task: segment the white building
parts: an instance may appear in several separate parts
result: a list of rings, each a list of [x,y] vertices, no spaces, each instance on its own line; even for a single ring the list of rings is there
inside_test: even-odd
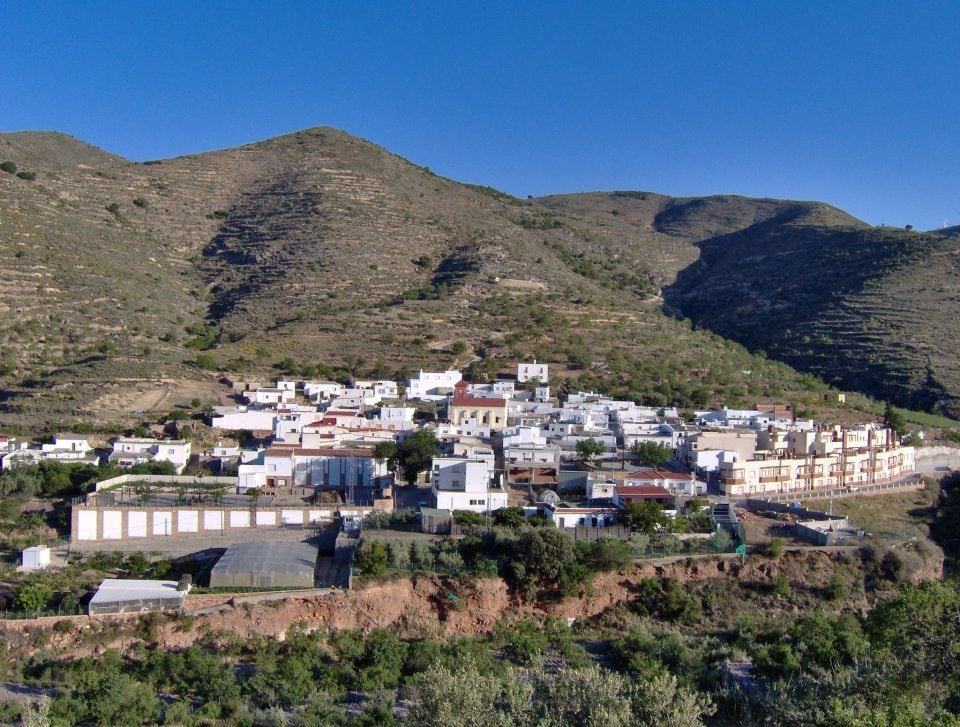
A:
[[[328,399],[341,395],[345,388],[342,384],[336,382],[326,381],[318,381],[314,382],[304,382],[304,394],[312,401],[316,401]]]
[[[212,417],[211,426],[218,429],[229,430],[273,431],[277,413],[276,409],[251,408],[244,406],[238,407],[214,407],[215,416]]]
[[[493,480],[494,470],[488,460],[472,460],[456,457],[436,457],[431,472],[431,482],[436,509],[455,510],[468,510],[481,513],[494,511],[507,506],[509,497],[503,489],[494,486]]]
[[[406,398],[441,402],[445,401],[455,385],[463,379],[460,371],[426,372],[422,370],[407,382]]]
[[[263,406],[273,406],[285,403],[293,403],[295,396],[295,392],[290,389],[286,389],[271,387],[263,387],[250,392],[246,392],[245,396],[248,403]]]
[[[119,438],[113,442],[112,452],[109,459],[122,467],[130,467],[138,464],[150,462],[169,462],[174,465],[176,471],[179,475],[189,462],[191,451],[191,443],[184,440],[158,440],[150,438]]]
[[[537,364],[535,359],[533,363],[522,363],[517,366],[517,382],[524,383],[535,379],[540,383],[547,383],[549,379],[548,368],[548,364]]]
[[[21,569],[25,572],[30,572],[43,569],[50,565],[51,559],[51,552],[49,547],[40,545],[27,548],[22,551],[22,564]]]

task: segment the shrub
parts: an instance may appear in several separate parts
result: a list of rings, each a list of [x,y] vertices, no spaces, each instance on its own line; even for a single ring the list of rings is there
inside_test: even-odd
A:
[[[148,208],[148,204],[145,198],[141,197],[138,197],[133,200],[133,204],[138,207],[144,209]]]
[[[771,592],[775,595],[784,597],[788,597],[791,595],[792,591],[789,581],[785,576],[775,576],[771,582]]]
[[[196,356],[194,364],[202,370],[217,370],[217,364],[216,360],[212,354],[205,353],[201,353]]]
[[[355,559],[355,566],[365,575],[375,576],[384,574],[388,563],[389,557],[386,545],[381,541],[377,540],[365,541],[357,551]]]
[[[472,511],[460,510],[455,510],[453,513],[453,517],[456,523],[462,527],[478,526],[482,526],[486,523],[484,515]]]
[[[782,556],[784,548],[784,542],[779,538],[774,538],[767,547],[767,555],[772,558],[778,559]]]
[[[617,538],[603,537],[591,542],[578,542],[576,546],[576,553],[579,561],[593,570],[602,571],[618,570],[627,567],[632,561],[631,547],[628,542]]]
[[[37,176],[35,172],[29,171],[20,171],[22,172],[17,172],[16,176],[21,179],[28,181],[34,181]]]
[[[17,165],[13,162],[8,160],[0,163],[0,170],[11,174],[16,173],[17,169]]]
[[[120,210],[120,206],[116,203],[111,203],[105,206],[105,210],[116,216],[119,216]]]

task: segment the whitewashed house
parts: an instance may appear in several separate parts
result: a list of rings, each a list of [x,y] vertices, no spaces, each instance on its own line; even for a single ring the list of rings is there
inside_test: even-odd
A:
[[[131,467],[137,464],[152,462],[169,462],[174,465],[177,475],[181,473],[188,463],[191,455],[191,443],[184,440],[158,440],[150,438],[119,438],[113,442],[109,460],[123,467]]]
[[[431,483],[436,509],[453,510],[468,510],[480,513],[495,511],[508,505],[508,495],[504,490],[493,485],[494,470],[489,461],[481,460],[473,460],[457,457],[436,457],[431,472]]]
[[[535,359],[533,363],[522,363],[517,366],[517,381],[520,383],[525,383],[535,379],[540,383],[547,383],[549,380],[549,366],[546,364],[537,364]]]
[[[315,402],[336,397],[342,394],[346,387],[340,383],[329,381],[304,382],[304,394],[310,400]]]
[[[427,372],[420,370],[417,375],[408,380],[406,395],[408,399],[442,402],[446,401],[456,384],[462,380],[461,371]]]
[[[73,434],[58,434],[53,437],[53,442],[41,444],[41,459],[51,459],[65,461],[97,463],[98,459],[94,449],[84,436]]]
[[[284,389],[273,387],[262,387],[245,394],[248,403],[263,406],[274,406],[285,403],[293,403],[295,396],[295,391],[288,389]]]
[[[211,427],[226,430],[273,431],[275,422],[278,415],[276,409],[252,408],[244,406],[234,407],[214,407],[214,415],[211,420]]]

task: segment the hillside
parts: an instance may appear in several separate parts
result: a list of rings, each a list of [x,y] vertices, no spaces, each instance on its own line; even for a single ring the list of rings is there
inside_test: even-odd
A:
[[[650,193],[615,193],[546,197],[541,203],[612,231],[622,244],[649,251],[659,263],[658,272],[668,308],[725,337],[821,377],[836,386],[890,399],[902,406],[960,415],[960,365],[943,344],[960,335],[960,302],[954,282],[960,241],[940,234],[871,227],[833,207],[819,203],[750,199],[737,197],[671,198]]]
[[[464,365],[478,355],[477,376],[508,369],[519,357],[533,357],[554,363],[560,385],[598,386],[655,404],[703,406],[720,400],[748,404],[759,398],[790,398],[813,407],[823,384],[663,314],[659,290],[698,259],[698,241],[761,224],[780,224],[798,217],[859,224],[827,205],[729,197],[685,200],[635,192],[520,200],[495,190],[452,182],[370,143],[333,129],[319,127],[247,146],[166,160],[133,163],[60,134],[25,132],[0,135],[0,159],[16,163],[21,176],[0,171],[0,425],[9,428],[131,421],[197,398],[206,403],[226,400],[219,371],[242,378],[344,374],[401,376],[418,367]]]

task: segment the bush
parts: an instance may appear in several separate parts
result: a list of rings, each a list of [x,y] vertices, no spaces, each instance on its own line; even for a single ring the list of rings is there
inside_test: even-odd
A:
[[[28,181],[34,181],[37,176],[35,172],[29,171],[20,171],[22,172],[17,172],[16,176],[21,179]]]
[[[776,576],[771,581],[770,588],[771,586],[771,592],[775,595],[787,598],[791,595],[792,591],[789,580],[783,576]]]
[[[632,563],[632,555],[630,543],[621,539],[609,537],[603,537],[591,542],[579,541],[576,546],[576,553],[579,561],[594,571],[605,571],[618,570],[626,567]]]
[[[355,565],[361,572],[364,575],[376,576],[381,575],[385,572],[389,560],[389,556],[386,545],[382,541],[376,540],[371,540],[363,543],[357,551],[355,558]]]
[[[772,558],[778,559],[782,556],[784,549],[784,542],[779,538],[774,538],[768,545],[766,549],[767,555]]]
[[[688,594],[678,581],[672,578],[660,579],[651,578],[643,580],[639,585],[637,600],[634,604],[634,609],[642,615],[648,615],[667,620],[674,620],[678,619],[688,622],[695,620],[702,613],[702,605],[699,599],[693,594]]]
[[[138,207],[143,209],[147,209],[148,204],[145,198],[141,197],[138,197],[133,200],[133,204]]]
[[[194,362],[197,367],[203,370],[217,370],[217,363],[215,358],[212,354],[204,353],[200,353],[196,357]]]
[[[506,507],[496,510],[493,514],[494,524],[499,526],[514,527],[514,528],[523,526],[527,521],[522,507]]]
[[[116,203],[111,203],[105,206],[105,210],[116,216],[119,216],[120,210],[120,206]]]
[[[729,549],[732,542],[732,539],[729,533],[724,529],[720,529],[713,534],[709,540],[712,549],[718,552],[725,552]]]
[[[12,174],[16,173],[17,169],[17,165],[13,162],[8,160],[0,163],[0,170]]]
[[[453,513],[453,517],[456,523],[462,527],[479,526],[483,526],[486,521],[484,515],[472,511],[460,510],[455,510]]]

